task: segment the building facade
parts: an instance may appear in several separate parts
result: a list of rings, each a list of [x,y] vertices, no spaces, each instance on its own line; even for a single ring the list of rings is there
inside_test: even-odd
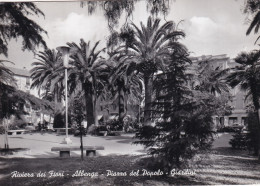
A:
[[[31,85],[32,81],[30,75],[30,73],[26,68],[22,69],[15,68],[11,67],[8,68],[13,72],[13,76],[15,80],[15,88],[22,91],[30,94],[38,98],[40,98],[37,88],[35,88],[31,89]],[[31,104],[27,103],[24,106],[24,111],[28,113],[28,114],[22,116],[26,123],[32,123],[35,125],[36,125],[40,122],[41,124],[45,118],[45,120],[48,119],[43,117],[45,116],[39,111],[41,110],[36,110],[32,108]],[[10,118],[12,119],[8,122],[12,123],[12,120],[15,118]]]
[[[232,113],[231,115],[223,116],[215,116],[213,119],[215,125],[220,127],[234,125],[232,124],[247,125],[247,118],[246,107],[249,102],[245,101],[245,97],[246,93],[240,90],[239,87],[236,87],[229,90],[232,96],[232,101],[228,104],[230,105],[232,109]],[[214,69],[218,68],[222,70],[229,69],[227,68],[232,68],[238,65],[240,65],[233,60],[234,59],[231,59],[224,54],[225,55],[214,55],[216,56],[211,55],[195,57],[192,58],[192,65],[195,66],[199,64],[200,62],[207,61],[211,68]]]

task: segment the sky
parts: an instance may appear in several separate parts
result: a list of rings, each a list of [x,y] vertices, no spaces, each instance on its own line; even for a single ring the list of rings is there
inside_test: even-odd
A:
[[[233,58],[243,51],[249,51],[258,48],[254,43],[258,35],[251,34],[247,37],[245,33],[248,27],[246,16],[243,12],[244,0],[172,0],[170,6],[170,13],[164,18],[162,17],[161,23],[168,21],[173,21],[178,24],[178,28],[183,30],[187,36],[180,41],[191,51],[191,56],[212,55],[216,55],[227,54],[228,57]],[[93,15],[89,15],[86,7],[81,7],[79,2],[37,2],[36,4],[44,13],[46,17],[31,17],[48,32],[48,35],[44,35],[45,40],[49,48],[54,49],[59,46],[64,45],[68,42],[74,42],[79,44],[81,38],[92,43],[101,40],[100,48],[104,46],[109,33],[108,27],[102,11],[97,11]],[[21,68],[32,69],[31,63],[37,60],[35,54],[29,51],[21,51],[21,38],[16,40],[11,40],[9,44],[8,60],[14,62],[16,68]],[[136,4],[134,13],[131,19],[135,24],[140,25],[140,21],[145,22],[150,14],[146,10],[146,5],[144,0]],[[119,23],[124,23],[123,17]],[[40,47],[38,50],[42,50]]]

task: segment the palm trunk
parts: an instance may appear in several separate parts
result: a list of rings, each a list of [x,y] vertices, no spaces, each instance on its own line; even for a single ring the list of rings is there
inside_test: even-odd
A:
[[[92,94],[93,110],[93,114],[94,122],[95,126],[98,126],[99,122],[98,124],[97,111],[96,107],[97,93],[96,80],[96,76],[95,72],[93,76],[92,79],[93,77],[92,90]]]
[[[145,99],[144,116],[144,125],[147,126],[151,125],[151,116],[152,104],[152,100],[153,84],[153,73],[150,73],[144,76],[145,92]]]
[[[92,94],[93,106],[93,114],[94,122],[95,126],[98,126],[97,109],[96,108],[96,101],[97,99],[96,92],[95,90],[93,96]]]
[[[80,142],[81,146],[80,144],[81,154],[81,160],[83,161],[84,156],[83,155],[83,139],[82,135],[83,135],[82,123],[80,123]]]
[[[258,135],[259,133],[258,138],[258,160],[260,163],[260,112],[259,114],[260,110],[258,107],[257,111],[258,123]]]
[[[258,120],[257,123],[258,121],[258,134],[259,132],[258,139],[258,159],[260,162],[260,119],[259,108],[260,110],[259,100],[258,96],[256,94],[257,92],[256,87],[254,83],[252,83],[251,88],[252,95],[254,107],[255,107],[255,112],[257,116]]]
[[[54,89],[54,112],[55,114],[57,110],[58,96],[58,91],[56,87]]]
[[[3,96],[2,91],[1,89],[0,94],[0,122],[2,125],[3,117],[3,113],[2,100],[2,94]],[[0,84],[0,86],[1,86],[1,85]]]
[[[89,85],[86,85],[84,86],[85,94],[86,111],[87,112],[85,120],[86,118],[88,125],[88,127],[92,125],[93,124],[95,124],[93,109],[93,103],[92,94],[91,85],[87,84]]]
[[[124,83],[120,82],[118,84],[118,92],[119,96],[118,98],[118,102],[119,110],[118,108],[119,118],[119,122],[122,123],[123,123],[123,120],[126,114],[125,105],[125,93],[123,89],[123,84]]]

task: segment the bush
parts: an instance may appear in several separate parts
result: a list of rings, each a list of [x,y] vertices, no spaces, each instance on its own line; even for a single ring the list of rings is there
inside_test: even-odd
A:
[[[125,117],[123,121],[123,131],[128,132],[134,132],[138,130],[140,125],[137,120],[137,119],[129,115],[125,116]]]
[[[110,120],[109,120],[103,123],[103,126],[101,124],[100,128],[101,126],[100,130],[101,129],[100,131],[107,131],[109,129],[111,131],[121,131],[123,128],[123,124],[117,119],[112,119]],[[101,128],[103,127],[103,129]]]
[[[5,133],[5,129],[4,126],[0,126],[0,134],[4,134]]]
[[[12,124],[10,125],[9,125],[8,129],[11,130],[18,130],[20,128],[16,125]]]
[[[228,142],[231,144],[232,148],[237,149],[242,149],[244,150],[248,148],[248,140],[247,135],[246,133],[238,132],[234,134],[232,139]]]
[[[53,127],[56,128],[65,128],[65,114],[60,113],[56,113],[54,117]],[[70,124],[72,122],[71,117],[72,116],[68,115],[68,124]]]
[[[96,126],[93,124],[89,126],[87,132],[88,133],[92,135],[97,135],[97,126]]]

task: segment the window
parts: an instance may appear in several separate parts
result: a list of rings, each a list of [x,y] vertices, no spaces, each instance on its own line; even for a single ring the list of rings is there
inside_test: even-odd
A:
[[[243,125],[247,126],[248,124],[248,118],[246,117],[242,117],[242,121],[241,119],[242,123],[242,125]]]
[[[228,123],[230,124],[228,125],[232,125],[236,123],[237,123],[237,117],[230,117]]]

